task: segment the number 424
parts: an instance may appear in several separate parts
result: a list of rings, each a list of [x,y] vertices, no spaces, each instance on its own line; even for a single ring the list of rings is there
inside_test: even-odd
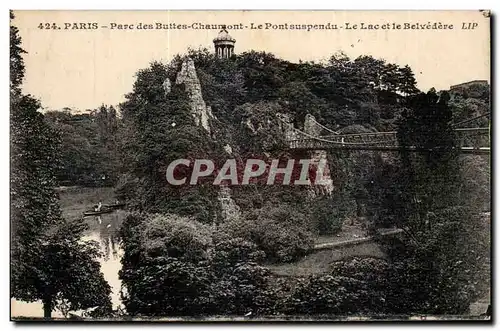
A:
[[[40,23],[38,26],[39,29],[60,29],[60,27],[58,27],[56,23]]]

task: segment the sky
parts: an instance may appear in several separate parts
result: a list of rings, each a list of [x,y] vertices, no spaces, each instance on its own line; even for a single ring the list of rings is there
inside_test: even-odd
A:
[[[219,29],[155,29],[159,22],[163,27],[171,24],[199,27],[206,24],[242,25],[243,29],[229,29],[229,33],[236,39],[235,53],[253,50],[270,52],[288,61],[323,61],[341,50],[352,58],[367,54],[400,65],[408,65],[413,69],[419,89],[426,91],[433,86],[438,90],[447,89],[452,85],[472,80],[490,80],[490,19],[478,11],[233,11],[15,11],[16,18],[12,23],[19,28],[24,48],[27,52],[25,56],[26,73],[23,90],[39,99],[45,109],[55,110],[67,107],[80,111],[96,108],[102,104],[116,105],[124,100],[124,95],[132,91],[135,73],[153,61],[169,62],[175,54],[184,54],[188,48],[205,47],[213,51],[212,39],[217,36]],[[337,29],[291,30],[290,25],[337,25]],[[421,29],[428,25],[453,25],[453,29]],[[405,29],[405,25],[419,24],[420,29]],[[152,25],[153,29],[138,29],[140,25]],[[362,29],[362,22],[365,28],[378,25],[378,29]],[[286,24],[288,29],[278,29]]]

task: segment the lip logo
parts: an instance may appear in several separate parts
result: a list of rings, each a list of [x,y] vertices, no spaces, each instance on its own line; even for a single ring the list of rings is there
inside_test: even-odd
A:
[[[168,166],[166,172],[166,179],[169,184],[178,186],[187,184],[192,185],[198,184],[202,181],[210,180],[213,185],[245,185],[259,183],[270,185],[278,184],[281,185],[331,185],[331,180],[329,174],[329,170],[326,159],[315,160],[311,159],[302,159],[298,160],[292,159],[286,160],[272,159],[270,163],[260,159],[247,159],[243,165],[234,159],[228,159],[220,168],[216,168],[215,164],[212,160],[206,159],[197,159],[193,160],[185,159],[178,159],[171,162]]]

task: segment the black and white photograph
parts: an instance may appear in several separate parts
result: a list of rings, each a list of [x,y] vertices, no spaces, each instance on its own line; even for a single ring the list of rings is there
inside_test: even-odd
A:
[[[14,322],[235,322],[374,322],[472,321],[492,323],[492,209],[491,12],[487,10],[397,11],[259,10],[10,10],[10,320]]]

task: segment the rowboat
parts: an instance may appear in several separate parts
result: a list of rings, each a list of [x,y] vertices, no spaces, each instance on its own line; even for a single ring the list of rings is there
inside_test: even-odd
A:
[[[92,210],[88,210],[84,212],[83,213],[84,216],[97,216],[103,214],[111,213],[117,209],[104,208],[100,208],[102,209],[98,211]]]
[[[94,206],[94,209],[88,210],[84,212],[83,213],[84,216],[97,216],[103,214],[112,213],[112,212],[125,206],[125,203],[114,203],[116,204],[111,204],[101,205],[101,209],[97,210],[96,211],[97,205]]]

